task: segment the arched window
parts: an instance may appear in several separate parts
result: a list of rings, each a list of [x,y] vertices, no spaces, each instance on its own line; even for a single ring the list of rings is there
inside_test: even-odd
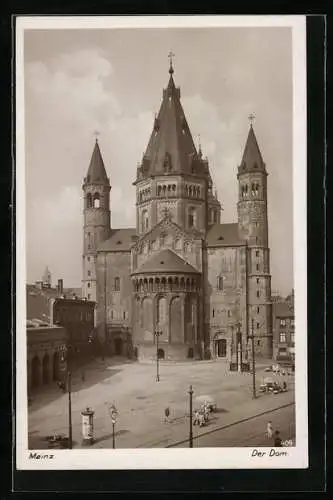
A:
[[[99,193],[95,193],[93,199],[94,208],[100,208],[100,197]]]
[[[158,299],[157,308],[157,323],[161,326],[165,324],[167,319],[167,302],[165,297],[161,297]]]
[[[161,196],[162,187],[160,184],[158,187],[158,193],[157,191],[158,196]]]
[[[114,290],[116,291],[120,291],[120,279],[119,277],[115,277],[114,280]]]
[[[91,208],[92,206],[92,197],[91,193],[88,193],[86,199],[86,206],[87,208]]]
[[[196,227],[196,209],[193,207],[191,207],[188,212],[188,225],[191,229],[191,227]]]
[[[145,232],[149,227],[149,221],[148,212],[147,210],[143,210],[142,215],[142,232]]]

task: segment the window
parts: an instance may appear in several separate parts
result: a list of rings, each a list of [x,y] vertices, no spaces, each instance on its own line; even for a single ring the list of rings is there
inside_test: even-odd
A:
[[[90,261],[90,257],[88,255],[87,260],[89,263]]]
[[[280,343],[285,343],[286,341],[286,334],[284,333],[280,333]]]
[[[259,251],[256,251],[256,257],[259,257]]]
[[[88,288],[90,288],[90,282],[88,282],[87,285]]]
[[[293,328],[294,324],[294,319],[291,319],[291,325]]]
[[[88,299],[89,301],[91,297],[91,296],[89,293],[87,297]]]
[[[216,310],[212,309],[212,316],[214,319],[215,315],[215,311]]]
[[[217,289],[219,290],[223,290],[223,277],[219,276],[218,275],[217,282]]]
[[[260,308],[258,305],[257,310],[257,314],[261,313],[260,312]]]
[[[92,198],[91,193],[88,193],[86,199],[86,206],[87,208],[91,208],[92,206]]]
[[[259,289],[256,293],[256,294],[259,299],[260,295],[260,293]]]
[[[258,340],[257,343],[258,346],[260,346],[260,340]]]
[[[261,328],[260,327],[260,323],[257,322],[257,329]]]
[[[188,226],[191,228],[196,226],[196,211],[193,207],[189,209],[188,216]]]
[[[94,196],[93,200],[94,208],[100,208],[100,197],[99,193],[95,193]]]
[[[284,319],[280,319],[280,326],[286,326],[286,320]]]
[[[256,281],[257,284],[259,284],[259,278],[257,278]]]
[[[142,232],[143,232],[147,230],[149,226],[149,221],[148,212],[147,210],[143,210],[142,215],[142,224],[141,222]]]
[[[90,275],[91,277],[91,271],[89,269],[87,273],[89,277]]]
[[[120,279],[119,277],[115,277],[114,280],[114,290],[116,291],[120,291]]]
[[[126,317],[126,313],[124,310],[123,314],[123,318],[125,321]]]
[[[112,321],[114,317],[114,313],[112,309],[111,311],[111,317]]]
[[[259,271],[259,264],[256,264],[256,270]]]
[[[294,344],[295,340],[295,335],[293,332],[291,335],[291,343]]]
[[[231,317],[231,312],[228,308],[228,317]]]

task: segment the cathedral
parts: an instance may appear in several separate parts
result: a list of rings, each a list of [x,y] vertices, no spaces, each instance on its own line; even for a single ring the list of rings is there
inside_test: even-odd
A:
[[[133,184],[136,190],[136,228],[113,228],[111,223],[110,202],[111,183],[107,174],[97,138],[83,186],[84,207],[82,296],[97,302],[96,326],[98,338],[106,353],[144,360],[159,359],[171,360],[223,358],[232,362],[241,351],[242,360],[250,359],[251,354],[249,335],[253,335],[256,356],[267,358],[272,357],[272,317],[270,255],[268,242],[267,193],[267,172],[251,122],[241,162],[235,171],[238,185],[237,222],[224,224],[221,220],[221,205],[214,190],[208,160],[194,143],[180,99],[180,89],[175,85],[173,65],[170,61],[168,86],[164,89],[160,109],[154,120],[147,148],[138,166]]]

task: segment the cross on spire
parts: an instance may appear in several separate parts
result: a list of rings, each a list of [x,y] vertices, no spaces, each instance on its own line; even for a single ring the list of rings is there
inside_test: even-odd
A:
[[[172,74],[173,74],[173,71],[174,73],[172,62],[173,64],[173,59],[171,58],[175,57],[175,55],[171,50],[168,55],[169,60],[170,62],[169,73]]]
[[[94,137],[95,135],[96,142],[98,142],[98,138],[100,134],[101,133],[97,130],[94,131]]]
[[[252,127],[253,122],[255,118],[255,116],[252,112],[248,117],[248,118],[250,122],[250,126]]]
[[[201,137],[199,133],[198,136],[198,150],[199,156],[202,156],[201,141]]]

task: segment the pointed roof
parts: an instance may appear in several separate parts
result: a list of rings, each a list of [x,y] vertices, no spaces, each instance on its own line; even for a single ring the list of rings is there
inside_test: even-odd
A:
[[[83,180],[87,184],[109,184],[109,180],[107,176],[99,145],[97,139],[96,139],[93,151],[88,170],[86,178]]]
[[[145,262],[143,264],[134,274],[151,273],[192,273],[199,274],[199,272],[192,266],[186,262],[174,252],[168,249],[166,249],[154,255]]]
[[[169,70],[169,79],[167,88],[163,90],[163,98],[159,112],[155,118],[153,130],[146,150],[143,157],[142,165],[138,170],[138,177],[142,176],[147,177],[153,175],[160,175],[166,173],[183,173],[205,175],[203,164],[196,149],[180,100],[180,89],[175,86],[173,75],[173,67],[171,66]]]
[[[265,164],[263,160],[253,128],[252,123],[251,123],[245,147],[243,155],[241,164],[239,168],[239,173],[251,172],[256,171],[266,172]]]
[[[230,247],[241,246],[245,244],[239,237],[239,228],[238,223],[226,223],[222,224],[216,223],[211,226],[206,236],[206,243],[208,248],[215,247],[223,247],[228,246]]]

